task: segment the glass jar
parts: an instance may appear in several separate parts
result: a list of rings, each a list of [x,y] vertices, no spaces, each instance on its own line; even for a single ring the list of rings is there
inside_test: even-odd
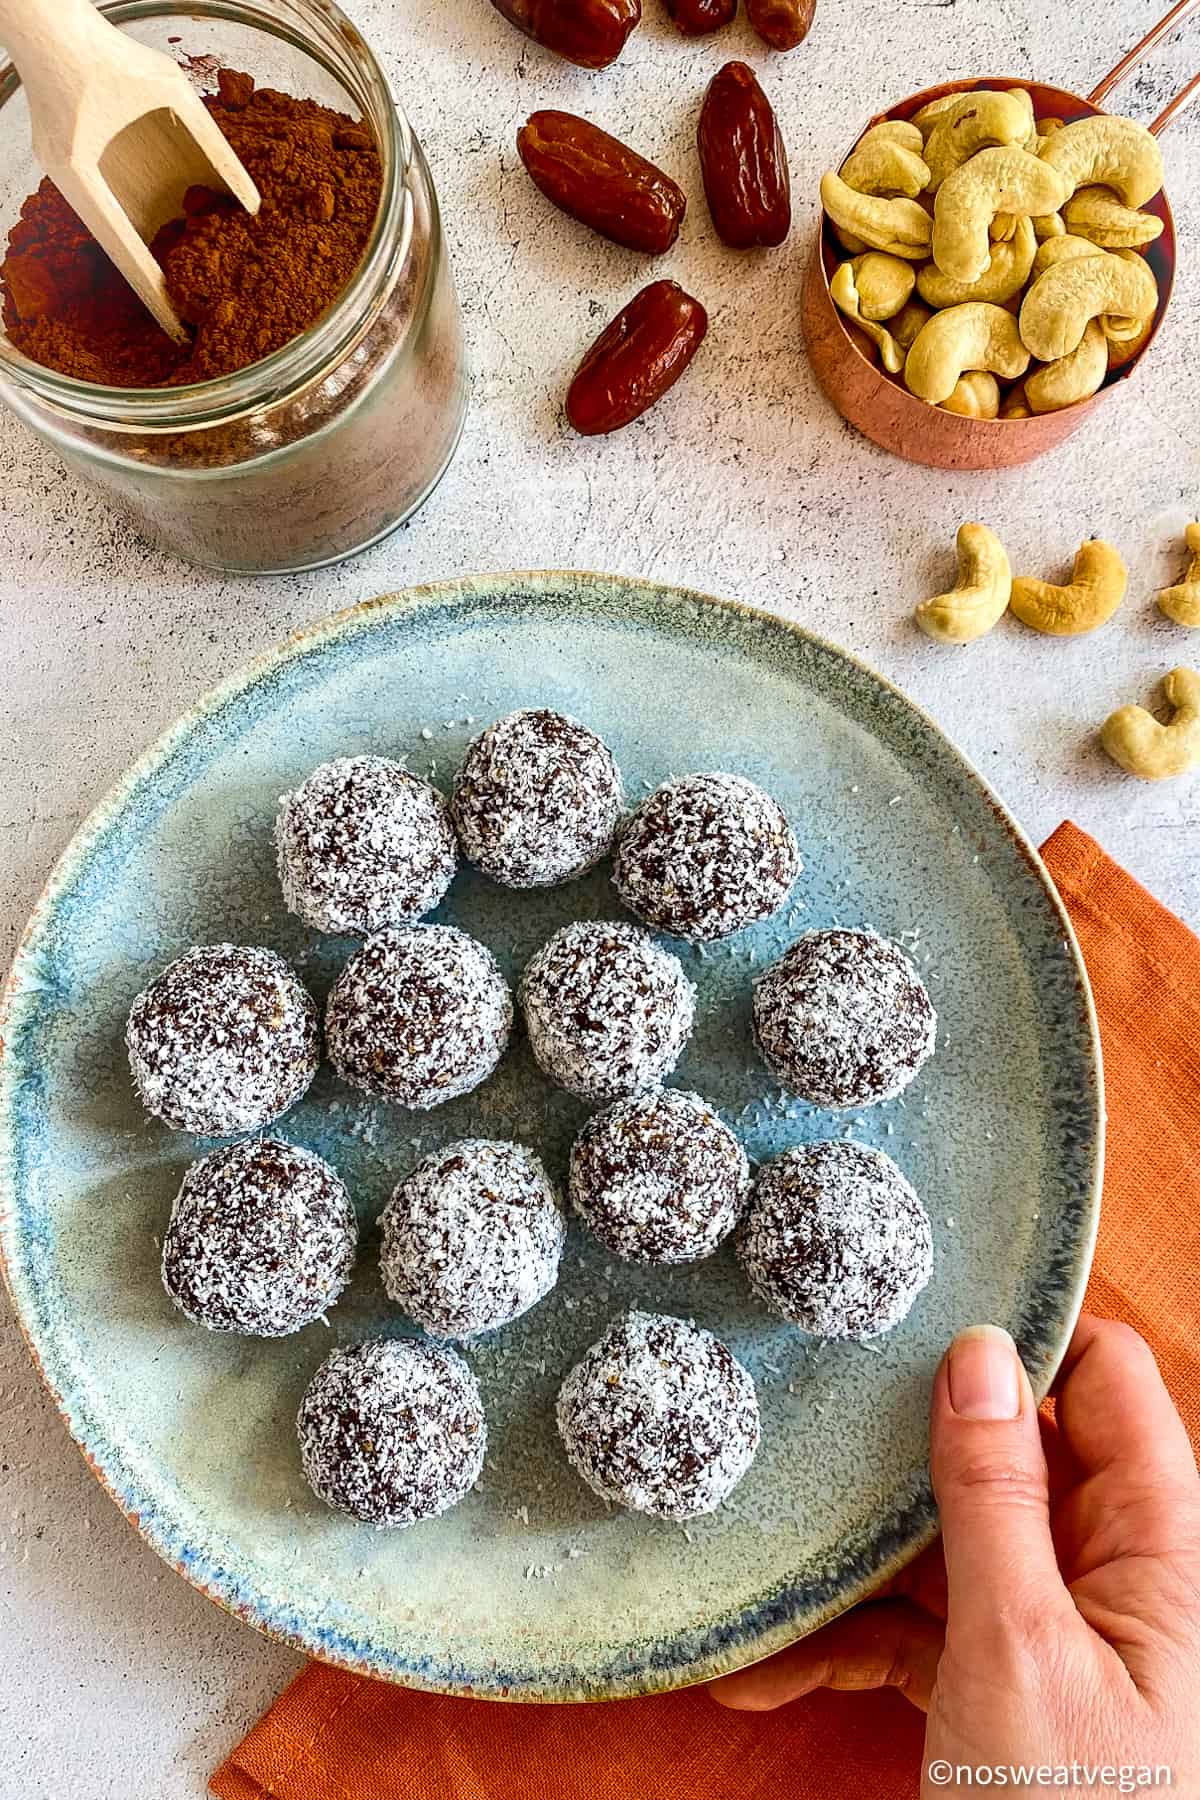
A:
[[[248,71],[258,83],[359,116],[372,128],[384,174],[378,215],[363,260],[338,301],[302,335],[261,361],[232,375],[180,387],[129,389],[77,381],[29,361],[0,330],[0,396],[142,535],[187,559],[228,570],[278,573],[323,566],[374,544],[412,515],[437,483],[454,453],[464,421],[467,387],[461,322],[433,185],[421,151],[364,39],[331,0],[119,0],[100,9],[140,40],[174,55],[210,88],[221,65]],[[5,235],[40,178],[30,147],[29,118],[18,76],[11,69],[0,85],[0,233]]]

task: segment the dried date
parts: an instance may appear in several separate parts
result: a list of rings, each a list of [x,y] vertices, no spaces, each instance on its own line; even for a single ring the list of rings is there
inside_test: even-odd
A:
[[[606,434],[624,427],[649,409],[682,375],[706,334],[708,321],[704,307],[672,281],[658,281],[641,290],[616,316],[587,351],[567,392],[566,411],[569,422],[582,435]]]
[[[686,208],[686,198],[680,187],[660,169],[590,122],[566,112],[546,110],[533,113],[517,135],[517,151],[534,184],[560,209],[618,245],[653,254],[661,254],[675,242]]]
[[[736,61],[725,64],[709,84],[700,115],[697,137],[705,193],[716,231],[725,245],[741,249],[782,244],[791,226],[790,183],[786,154],[774,111],[748,65]]]
[[[691,37],[706,35],[729,24],[736,16],[737,0],[665,0],[666,11],[681,34]]]
[[[776,51],[788,51],[798,46],[806,37],[813,23],[817,0],[746,0],[746,13],[749,23],[760,38]]]
[[[559,56],[578,65],[592,69],[605,68],[617,59],[641,17],[641,0],[491,0],[497,11],[519,30]]]

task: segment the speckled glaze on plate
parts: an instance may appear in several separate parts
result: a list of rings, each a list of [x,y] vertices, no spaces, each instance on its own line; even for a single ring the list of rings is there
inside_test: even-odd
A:
[[[320,624],[221,686],[148,751],[85,824],[54,872],[20,947],[8,990],[0,1068],[0,1239],[14,1302],[45,1378],[92,1467],[149,1542],[199,1588],[252,1624],[315,1655],[413,1686],[512,1699],[595,1699],[678,1687],[758,1659],[838,1613],[916,1553],[936,1529],[926,1464],[926,1403],[933,1368],[954,1329],[987,1318],[1012,1328],[1040,1392],[1058,1363],[1082,1296],[1097,1223],[1102,1133],[1101,1071],[1090,994],[1069,926],[1035,854],[985,786],[917,708],[846,655],[771,616],[649,583],[580,573],[469,578],[376,601]],[[349,1184],[364,1227],[358,1273],[328,1321],[275,1343],[206,1334],[174,1311],[159,1285],[157,1241],[195,1142],[142,1119],[121,1047],[125,1012],[148,976],[188,944],[225,939],[278,946],[322,999],[350,945],[315,935],[283,910],[269,840],[276,799],[325,757],[366,752],[400,756],[443,787],[480,722],[525,703],[574,712],[614,746],[634,799],[665,776],[704,767],[740,770],[768,787],[792,818],[807,868],[782,916],[703,953],[677,945],[700,994],[696,1030],[673,1081],[711,1097],[759,1160],[798,1140],[847,1131],[892,1153],[926,1200],[934,1222],[936,1273],[907,1322],[873,1345],[817,1345],[763,1314],[740,1279],[729,1248],[700,1266],[653,1271],[620,1265],[573,1223],[557,1291],[504,1332],[468,1350],[489,1411],[491,1451],[478,1487],[453,1514],[403,1533],[379,1533],[329,1513],[305,1489],[294,1440],[294,1415],[306,1381],[333,1343],[405,1326],[381,1293],[374,1220],[396,1179],[438,1143],[463,1135],[514,1136],[539,1147],[557,1177],[587,1108],[548,1085],[519,1038],[492,1081],[465,1099],[419,1116],[356,1096],[325,1069],[281,1131],[332,1160]],[[728,1339],[758,1380],[765,1439],[755,1464],[722,1512],[684,1528],[606,1510],[567,1467],[553,1432],[552,1398],[570,1362],[630,1303],[692,1316]],[[750,979],[804,927],[836,920],[908,937],[941,1015],[939,1052],[904,1098],[855,1116],[822,1114],[773,1090],[752,1049]],[[548,933],[572,916],[622,916],[605,866],[570,887],[520,896],[461,872],[437,914],[488,942],[512,978]]]

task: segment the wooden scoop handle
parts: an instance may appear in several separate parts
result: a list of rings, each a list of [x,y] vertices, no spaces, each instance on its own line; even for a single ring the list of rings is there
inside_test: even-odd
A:
[[[90,0],[0,0],[0,40],[8,49],[19,70],[32,105],[59,110],[62,96],[72,98],[81,90],[83,76],[94,72],[98,57],[106,61],[111,54],[110,39],[123,37],[97,10]]]

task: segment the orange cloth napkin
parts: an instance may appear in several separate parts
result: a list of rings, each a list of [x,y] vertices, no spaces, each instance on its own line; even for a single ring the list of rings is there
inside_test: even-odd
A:
[[[420,1694],[314,1663],[294,1682],[212,1779],[219,1800],[579,1800],[813,1800],[909,1800],[917,1793],[924,1721],[893,1693],[842,1696],[824,1691],[770,1715],[733,1714],[718,1707],[703,1689],[602,1705],[508,1705]],[[1103,1221],[1087,1302],[1090,1310],[1127,1320],[1150,1341],[1193,1438],[1200,1447],[1200,941],[1073,825],[1067,822],[1049,840],[1042,853],[1073,920],[1091,978],[1102,1030],[1109,1126]]]

